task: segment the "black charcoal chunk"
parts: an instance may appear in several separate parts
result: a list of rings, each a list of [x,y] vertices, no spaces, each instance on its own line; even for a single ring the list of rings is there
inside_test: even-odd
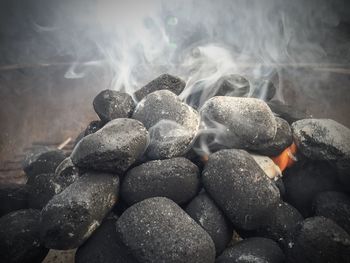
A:
[[[152,159],[162,159],[176,157],[184,155],[190,148],[199,126],[199,117],[197,112],[189,106],[184,103],[173,93],[167,90],[159,90],[148,95],[138,104],[133,116],[134,119],[141,121],[150,132],[150,143],[147,152],[148,157]]]
[[[29,176],[34,175],[45,173],[54,173],[56,168],[66,157],[62,150],[55,149],[51,149],[47,147],[37,147],[31,152],[27,155],[23,163],[23,169],[25,173]]]
[[[94,231],[100,224],[103,219],[113,207],[117,199],[119,184],[119,178],[110,174],[92,173],[85,174],[59,194],[54,196],[42,210],[42,214],[41,237],[46,247],[50,248],[63,250],[76,248],[82,244]]]
[[[215,247],[211,238],[206,231],[202,228],[175,203],[169,199],[162,197],[157,197],[144,200],[132,206],[123,213],[117,222],[117,231],[120,235],[122,241],[133,253],[136,259],[140,262],[145,262],[190,263],[210,263],[214,262],[215,256]]]
[[[250,89],[250,85],[248,80],[244,77],[240,75],[235,74],[231,74],[231,75],[224,76],[219,79],[216,84],[214,89],[212,89],[216,91],[214,95],[210,97],[217,96],[221,96],[242,97],[247,97],[249,93]]]
[[[343,159],[337,160],[336,164],[337,172],[337,177],[339,181],[340,181],[344,188],[349,194],[350,192],[350,158],[345,158]]]
[[[84,136],[86,136],[94,133],[103,127],[103,122],[101,121],[92,121],[92,123],[91,121],[87,127],[84,132]]]
[[[256,235],[271,239],[277,242],[283,249],[287,247],[291,244],[292,240],[292,234],[295,230],[300,222],[303,221],[303,217],[298,211],[298,210],[287,203],[281,201],[278,206],[274,210],[270,211],[266,225],[258,229],[255,234]]]
[[[215,134],[217,142],[223,146],[223,148],[240,148],[249,149],[253,146],[255,146],[272,141],[276,135],[277,125],[275,118],[266,103],[262,100],[251,98],[244,98],[226,97],[218,96],[207,101],[200,110],[201,117],[207,129],[212,129],[216,130]]]
[[[329,191],[327,192],[322,192],[316,196],[313,202],[313,209],[316,216],[322,216],[331,219],[346,231],[350,234],[350,197],[344,193],[340,192]]]
[[[274,182],[279,190],[281,198],[284,199],[286,194],[286,190],[282,179],[280,176],[277,180],[274,180]]]
[[[270,141],[266,143],[263,143],[259,145],[255,145],[251,146],[251,150],[258,152],[260,154],[268,156],[276,156],[278,155],[293,143],[293,138],[292,131],[288,122],[276,116],[277,130],[275,137]]]
[[[285,200],[287,202],[296,208],[304,217],[308,217],[312,215],[312,202],[315,196],[320,193],[326,191],[336,191],[341,189],[336,176],[336,171],[329,163],[323,162],[310,161],[306,163],[298,163],[284,172],[284,176],[282,177],[286,191]]]
[[[279,191],[275,184],[267,177],[262,169],[258,165],[250,154],[243,150],[222,150],[208,156],[210,157],[204,169],[202,176],[203,185],[208,193],[219,206],[235,226],[247,230],[255,229],[262,225],[266,219],[268,214],[277,204],[280,198]]]
[[[148,142],[148,133],[144,126],[138,121],[130,119],[121,118],[121,119],[112,120],[101,129],[95,133],[85,137],[77,144],[72,153],[71,157],[73,164],[82,169],[90,169],[115,173],[121,173],[127,170],[146,149]]]
[[[13,211],[24,209],[28,208],[28,199],[29,189],[27,185],[21,184],[0,184],[0,216],[2,216]]]
[[[288,263],[304,262],[317,263],[331,263],[350,262],[350,236],[344,230],[331,220],[323,217],[312,217],[304,220],[295,234],[295,237],[290,249],[286,254]]]
[[[151,197],[155,197],[160,196],[168,198],[179,204],[184,204],[193,198],[197,193],[200,187],[199,172],[199,168],[187,159],[181,157],[169,159],[152,161],[148,162],[129,170],[124,178],[121,188],[121,197],[130,205]]]
[[[235,262],[240,263],[285,263],[285,257],[282,251],[276,243],[269,239],[256,237],[254,238],[249,238],[241,241],[228,248],[217,258],[216,263],[231,263]]]
[[[78,248],[75,255],[75,263],[137,263],[137,262],[122,243],[116,231],[117,216],[110,214],[102,223],[101,225],[83,245]]]
[[[310,118],[311,116],[307,114],[307,113],[297,109],[294,105],[288,105],[283,103],[279,101],[272,101],[268,102],[268,105],[271,109],[273,113],[287,121],[290,125],[296,121],[303,119]]]
[[[75,166],[72,161],[70,157],[68,157],[62,161],[56,169],[55,172],[56,175],[61,177],[74,178],[78,177],[81,172],[78,167]]]
[[[0,218],[0,261],[5,263],[25,263],[42,262],[49,251],[41,244],[39,230],[40,232],[40,211],[38,210],[26,209],[28,210],[21,210],[10,213]]]
[[[93,102],[93,106],[97,114],[103,122],[108,122],[114,119],[121,118],[127,118],[131,117],[133,110],[134,112],[135,104],[132,98],[129,94],[113,90],[104,90],[98,94],[95,98]]]
[[[346,158],[350,158],[350,129],[333,120],[327,119],[303,119],[292,124],[293,136],[299,151],[310,159],[317,160],[324,160],[331,161]]]
[[[185,211],[201,226],[202,226],[211,237],[215,245],[217,255],[221,254],[221,253],[225,248],[227,244],[231,241],[233,233],[232,225],[222,212],[217,206],[211,198],[205,193],[201,193],[192,200],[187,206]]]
[[[186,83],[181,79],[177,77],[167,74],[163,74],[149,83],[145,86],[138,90],[134,93],[135,97],[138,101],[142,100],[144,97],[153,92],[160,90],[168,90],[178,95],[183,91],[186,85]]]

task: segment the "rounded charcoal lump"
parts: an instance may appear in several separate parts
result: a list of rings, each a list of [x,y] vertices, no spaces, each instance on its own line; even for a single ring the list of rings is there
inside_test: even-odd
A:
[[[233,262],[246,263],[280,263],[284,263],[285,257],[282,251],[276,243],[269,239],[256,237],[254,238],[249,238],[241,241],[228,248],[217,258],[216,263],[229,263]]]
[[[72,178],[78,177],[80,173],[79,168],[74,165],[70,157],[68,157],[62,161],[58,166],[55,171],[56,176]]]
[[[39,230],[40,232],[40,210],[35,210],[29,209],[27,210],[21,210],[10,213],[0,218],[0,261],[8,263],[23,263],[42,262],[49,251],[41,244]]]
[[[93,106],[97,114],[103,122],[108,122],[114,119],[121,118],[129,118],[134,110],[135,104],[132,98],[129,94],[113,90],[104,90],[98,94],[95,98],[93,102]]]
[[[198,167],[187,159],[180,157],[178,158],[152,161],[148,162],[129,170],[124,179],[121,188],[121,197],[129,204],[133,204],[148,198],[160,196],[168,198],[179,204],[185,203],[192,199],[198,192],[200,184]]]
[[[277,204],[280,199],[279,191],[275,184],[266,176],[264,172],[253,159],[250,154],[243,150],[222,150],[208,156],[210,157],[204,169],[202,176],[203,183],[206,190],[235,226],[247,230],[252,230],[257,228],[262,225],[268,214]]]
[[[243,148],[248,149],[254,146],[272,141],[276,135],[277,125],[275,118],[270,109],[264,101],[252,98],[240,98],[219,96],[217,97],[213,97],[204,104],[200,111],[201,117],[207,129],[214,129],[217,141],[225,148]]]
[[[350,197],[344,193],[328,191],[329,192],[322,192],[316,196],[313,202],[313,208],[315,215],[325,217],[331,219],[350,234]]]
[[[23,165],[23,169],[25,173],[29,176],[34,175],[45,173],[54,173],[57,167],[66,157],[62,150],[55,149],[51,149],[47,147],[37,147],[31,152],[27,155],[24,161]]]
[[[101,128],[103,127],[103,125],[102,121],[92,121],[87,127],[84,132],[84,136],[86,136],[96,132],[97,131]]]
[[[160,262],[175,263],[213,263],[215,259],[215,247],[213,241],[206,231],[202,228],[192,219],[175,203],[169,199],[162,197],[157,197],[144,200],[132,206],[125,211],[117,221],[117,230],[123,242],[130,250],[139,262],[152,262],[156,263]]]
[[[290,249],[286,254],[288,263],[302,262],[319,263],[331,263],[350,262],[350,237],[348,233],[331,220],[323,217],[312,217],[304,220],[295,234],[295,237]]]
[[[170,158],[184,155],[189,149],[199,127],[199,117],[197,112],[189,106],[184,103],[173,93],[167,90],[160,90],[147,95],[137,106],[133,116],[134,119],[141,121],[150,132],[150,144],[147,150],[147,155],[152,159],[159,159]]]
[[[284,120],[280,118],[276,117],[277,129],[277,131],[275,137],[270,141],[269,142],[258,145],[251,146],[250,148],[260,154],[268,156],[275,156],[279,155],[279,154],[293,143],[293,137],[291,128],[287,121]]]
[[[127,170],[146,149],[148,142],[148,133],[144,126],[138,121],[130,119],[117,119],[109,122],[103,128],[96,132],[83,138],[76,146],[71,154],[71,158],[74,165],[84,169],[90,169],[115,173],[121,173]]]
[[[135,97],[138,101],[142,100],[144,97],[153,92],[160,90],[168,90],[178,95],[183,91],[186,85],[186,83],[181,79],[177,77],[167,74],[163,74],[146,85],[134,93]]]
[[[206,193],[202,193],[197,196],[188,204],[186,208],[186,212],[201,226],[202,226],[211,237],[214,242],[217,254],[220,254],[225,248],[227,244],[231,241],[233,233],[232,225],[222,212],[213,201]]]
[[[24,209],[28,208],[28,202],[29,188],[27,185],[21,184],[0,184],[0,216],[2,216],[13,211]]]
[[[42,216],[41,235],[46,247],[56,249],[63,250],[76,248],[82,244],[93,232],[98,227],[105,216],[111,210],[117,199],[118,194],[119,182],[118,177],[110,174],[88,173],[81,177],[59,194],[54,196],[42,210]]]
[[[346,158],[350,160],[350,129],[333,120],[327,119],[303,119],[292,124],[293,136],[300,152],[311,159],[316,160],[329,160],[327,161],[337,160],[342,158]]]
[[[114,214],[110,214],[102,223],[101,225],[83,245],[78,248],[75,255],[75,263],[138,263],[127,250],[125,246],[122,244],[116,231],[116,224],[117,218]]]

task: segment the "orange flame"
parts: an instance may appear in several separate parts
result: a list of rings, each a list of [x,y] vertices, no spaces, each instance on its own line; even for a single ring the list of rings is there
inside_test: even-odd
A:
[[[297,147],[295,143],[293,142],[289,147],[284,150],[281,154],[275,157],[271,157],[271,158],[274,162],[280,169],[283,172],[286,168],[291,166],[297,161],[295,155],[297,151]]]

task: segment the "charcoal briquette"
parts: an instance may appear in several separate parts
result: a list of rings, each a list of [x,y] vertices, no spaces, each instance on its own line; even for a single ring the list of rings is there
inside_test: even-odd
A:
[[[28,208],[28,202],[29,188],[27,185],[23,184],[0,184],[0,216],[2,216],[13,211],[24,209]]]
[[[58,166],[55,171],[56,176],[70,178],[74,178],[78,177],[81,172],[78,167],[75,166],[72,161],[70,157],[68,157],[62,161]]]
[[[90,122],[88,126],[86,128],[84,132],[84,136],[86,136],[94,133],[103,127],[103,122],[101,121],[93,121],[91,122]]]

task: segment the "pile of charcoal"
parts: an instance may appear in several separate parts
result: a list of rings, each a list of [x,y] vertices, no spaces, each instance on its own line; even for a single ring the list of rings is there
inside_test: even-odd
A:
[[[104,90],[93,100],[93,106],[100,120],[91,122],[79,136],[70,156],[66,156],[61,150],[39,147],[26,157],[23,167],[28,179],[26,185],[4,185],[0,187],[0,262],[42,262],[50,249],[59,250],[76,249],[75,259],[76,263],[143,262],[205,263],[218,262],[318,262],[350,263],[350,129],[332,120],[305,118],[270,101],[274,91],[273,85],[267,85],[267,94],[273,93],[262,100],[249,93],[249,82],[242,77],[232,76],[218,82],[204,103],[179,99],[186,85],[182,79],[166,74],[154,80],[131,95],[113,90]]]

